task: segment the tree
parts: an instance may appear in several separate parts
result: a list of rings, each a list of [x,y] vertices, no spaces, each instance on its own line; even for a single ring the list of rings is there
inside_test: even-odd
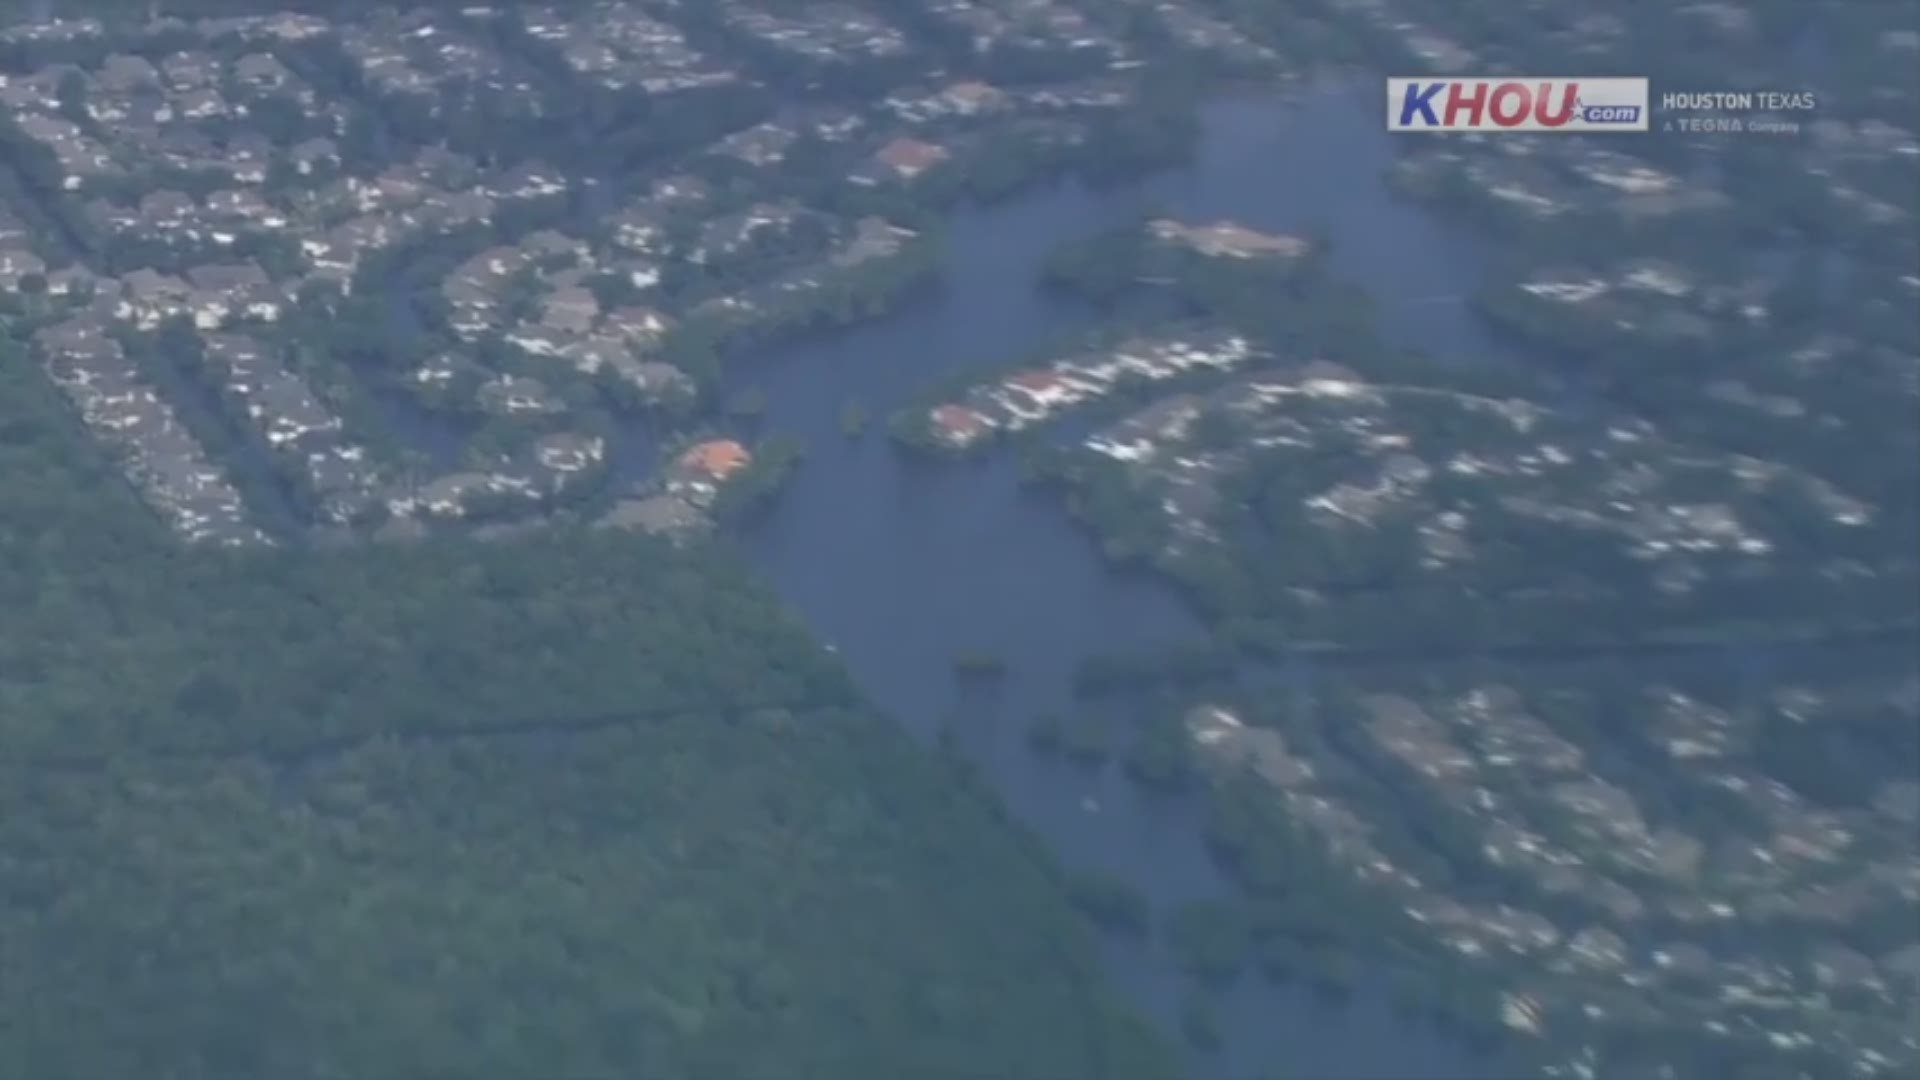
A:
[[[1125,880],[1103,872],[1087,870],[1069,873],[1066,879],[1067,894],[1076,907],[1097,925],[1108,932],[1136,936],[1146,933],[1150,929],[1151,911],[1146,897]]]
[[[732,416],[745,419],[757,419],[765,413],[768,404],[765,391],[758,387],[749,387],[733,397],[727,404],[727,411]]]
[[[1130,746],[1126,758],[1126,767],[1129,775],[1144,786],[1160,791],[1177,792],[1189,789],[1199,776],[1193,756],[1192,742],[1178,718],[1143,725]]]
[[[56,86],[56,98],[58,110],[64,118],[74,123],[84,125],[92,121],[87,105],[88,91],[88,82],[83,72],[75,67],[62,74]]]
[[[1182,970],[1207,986],[1218,987],[1230,984],[1239,976],[1246,961],[1249,941],[1247,922],[1243,911],[1235,903],[1224,901],[1197,901],[1175,909],[1165,923],[1164,936]]]
[[[286,146],[299,142],[310,134],[311,126],[306,112],[295,99],[283,93],[274,93],[259,97],[248,104],[248,115],[252,129],[265,136],[279,146]]]
[[[1211,1008],[1203,998],[1190,997],[1182,1004],[1180,1021],[1181,1031],[1191,1046],[1206,1053],[1216,1051],[1221,1047],[1222,1039],[1217,1018]]]

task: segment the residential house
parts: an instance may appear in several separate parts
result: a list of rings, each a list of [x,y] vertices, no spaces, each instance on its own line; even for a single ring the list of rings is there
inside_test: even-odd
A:
[[[114,315],[119,319],[132,322],[141,330],[151,330],[167,319],[189,312],[187,302],[192,290],[188,283],[180,278],[147,268],[133,271],[120,278],[122,293]]]
[[[873,154],[872,164],[878,167],[878,176],[871,172],[856,173],[853,179],[857,183],[870,185],[884,179],[911,180],[949,159],[951,153],[945,147],[906,136],[893,139]]]
[[[553,290],[543,301],[541,324],[547,328],[562,333],[578,335],[591,331],[600,313],[599,305],[591,289],[579,286]]]

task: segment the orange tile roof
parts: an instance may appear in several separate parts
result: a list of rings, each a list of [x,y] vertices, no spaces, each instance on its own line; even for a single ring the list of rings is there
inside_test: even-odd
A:
[[[715,480],[723,479],[749,464],[752,457],[745,447],[737,441],[724,439],[700,443],[690,448],[680,456],[679,463],[682,468],[704,472]]]

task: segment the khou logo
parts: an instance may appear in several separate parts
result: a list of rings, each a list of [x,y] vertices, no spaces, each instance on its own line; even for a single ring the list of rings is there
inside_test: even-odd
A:
[[[1501,78],[1388,78],[1387,83],[1387,127],[1392,132],[1460,131],[1507,132],[1643,132],[1648,130],[1649,83],[1646,78],[1505,77]]]

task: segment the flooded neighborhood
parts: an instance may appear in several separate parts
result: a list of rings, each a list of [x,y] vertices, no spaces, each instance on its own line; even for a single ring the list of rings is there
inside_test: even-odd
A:
[[[1474,35],[1398,0],[1325,0],[1302,12],[1204,0],[903,0],[897,3],[605,0],[573,4],[43,18],[0,28],[0,329],[69,410],[76,438],[188,556],[325,551],[330,559],[557,536],[736,560],[762,578],[873,704],[958,761],[1076,883],[1114,979],[1197,1077],[1322,1076],[1903,1076],[1918,1063],[1920,671],[1915,669],[1920,373],[1911,81],[1920,36],[1878,10],[1832,17],[1851,63],[1794,75],[1839,102],[1773,142],[1699,132],[1395,139],[1380,128],[1376,67],[1438,75],[1527,64],[1675,71],[1651,39],[1684,41],[1727,80],[1783,70],[1787,28],[1741,4],[1692,4],[1644,30],[1619,14],[1528,2],[1512,35]],[[198,688],[183,700],[244,714],[241,700]],[[793,715],[771,703],[746,718],[786,732]]]

